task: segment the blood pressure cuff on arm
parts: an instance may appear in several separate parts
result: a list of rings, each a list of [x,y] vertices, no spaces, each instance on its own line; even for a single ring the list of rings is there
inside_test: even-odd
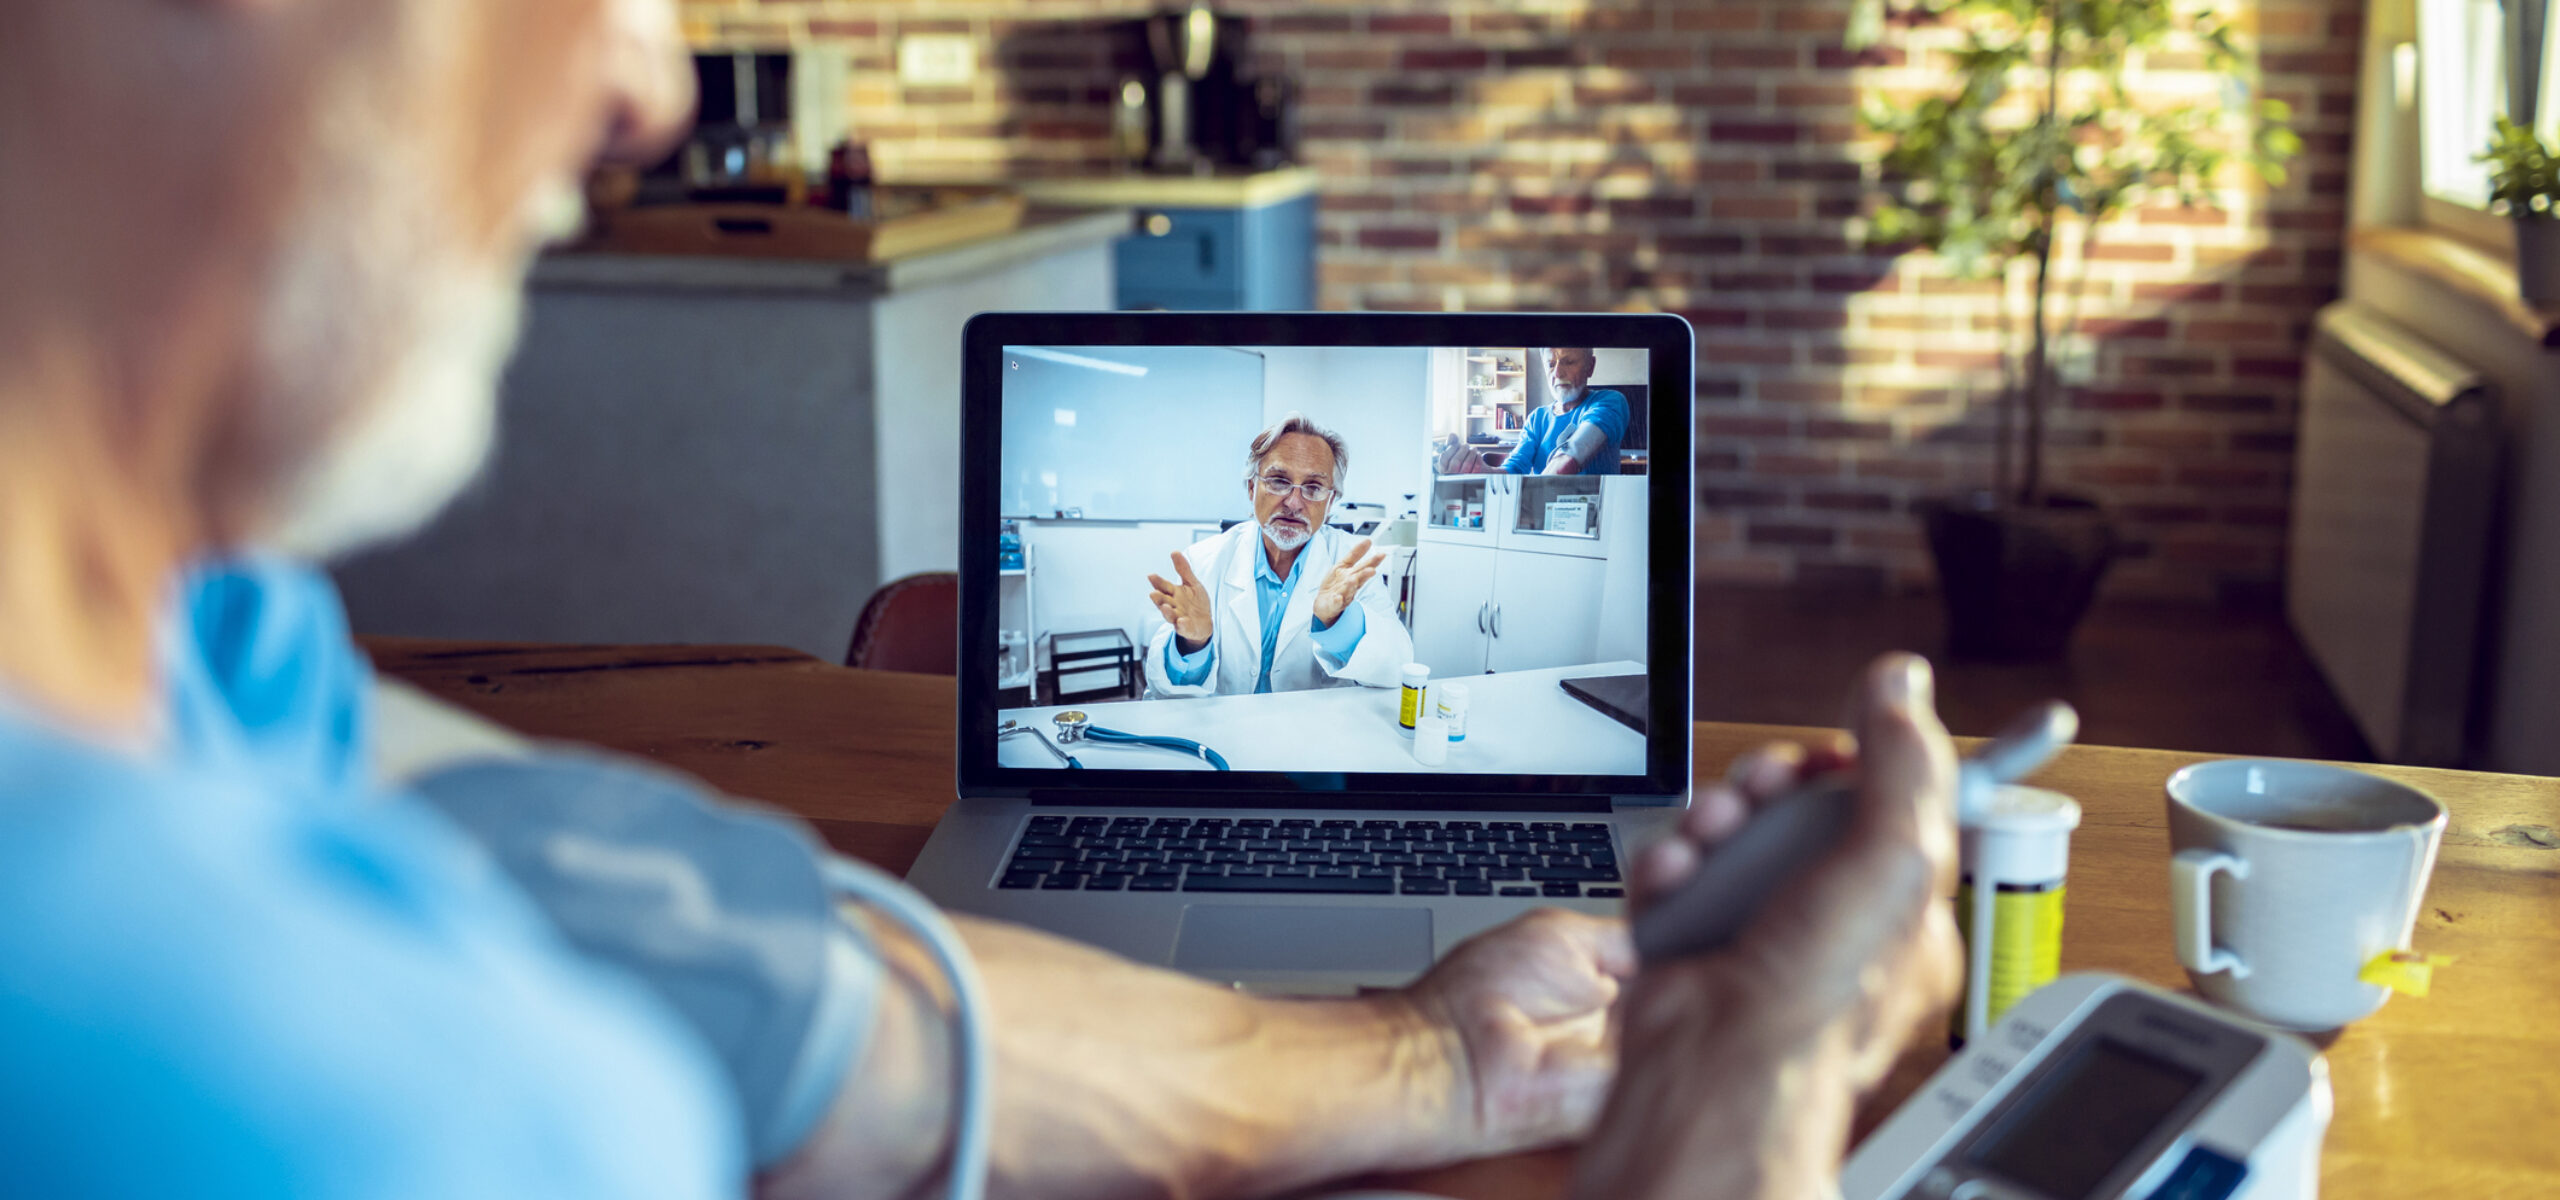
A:
[[[838,914],[821,873],[819,844],[805,827],[788,818],[723,801],[674,776],[603,758],[556,754],[446,768],[413,782],[415,792],[462,827],[551,919],[577,950],[640,981],[678,1012],[716,1053],[737,1094],[757,1168],[775,1166],[797,1149],[823,1118],[872,1025],[880,969],[874,950]]]
[[[1563,451],[1580,463],[1587,464],[1596,461],[1600,453],[1608,444],[1608,433],[1596,425],[1586,422],[1580,426],[1563,447]]]

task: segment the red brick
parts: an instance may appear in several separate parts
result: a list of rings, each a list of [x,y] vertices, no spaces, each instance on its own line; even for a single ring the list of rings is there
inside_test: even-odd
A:
[[[1491,55],[1483,48],[1459,46],[1409,49],[1402,52],[1401,67],[1409,71],[1476,71],[1486,68],[1491,62]]]
[[[2138,302],[2156,302],[2178,304],[2203,304],[2222,301],[2227,293],[2226,285],[2218,282],[2182,282],[2178,283],[2137,283],[2132,286],[2132,298]]]
[[[2224,210],[2204,206],[2190,207],[2168,205],[2143,208],[2134,214],[2139,224],[2159,226],[2224,227],[2230,224],[2231,214]]]
[[[1762,220],[1791,221],[1801,219],[1804,214],[1804,204],[1799,198],[1784,196],[1750,196],[1727,195],[1714,198],[1711,207],[1712,215],[1719,220]]]
[[[1773,330],[1838,330],[1849,326],[1849,314],[1844,310],[1774,310],[1765,310],[1760,314],[1764,327]]]
[[[2089,249],[2087,257],[2092,262],[2117,262],[2162,263],[2172,261],[2175,256],[2171,245],[2116,243],[2103,241]]]
[[[1569,215],[1590,213],[1597,208],[1596,198],[1586,194],[1565,195],[1514,195],[1508,198],[1508,207],[1515,213],[1534,215]]]
[[[1623,80],[1607,83],[1577,83],[1572,90],[1574,104],[1587,107],[1601,107],[1649,103],[1655,99],[1657,92],[1653,85],[1641,80]]]
[[[1783,32],[1840,33],[1846,29],[1848,22],[1848,11],[1844,9],[1785,4],[1777,8],[1774,13],[1775,28]]]
[[[1718,234],[1687,234],[1665,233],[1656,238],[1656,246],[1662,253],[1713,256],[1728,256],[1740,254],[1745,246],[1745,240],[1738,235]],[[1782,276],[1777,286],[1793,286],[1793,276]],[[1719,290],[1726,290],[1722,284],[1711,284]]]
[[[1570,43],[1540,47],[1503,49],[1499,55],[1505,70],[1570,67],[1578,65],[1584,60],[1581,48]]]
[[[2082,320],[2080,330],[2088,336],[2100,339],[2162,339],[2169,336],[2169,322],[2162,319],[2091,318]]]
[[[1822,380],[1765,379],[1757,384],[1756,395],[1763,401],[1780,404],[1834,407],[1844,402],[1846,389],[1842,382]]]
[[[1437,228],[1371,227],[1360,231],[1358,238],[1360,246],[1376,249],[1433,249],[1441,245],[1441,233]]]
[[[1907,53],[1898,46],[1878,45],[1855,51],[1840,46],[1822,45],[1815,48],[1814,67],[1824,70],[1843,70],[1862,67],[1897,67],[1906,65]]]
[[[1768,121],[1750,122],[1735,120],[1718,120],[1710,123],[1708,129],[1711,142],[1763,145],[1777,144],[1792,145],[1802,140],[1805,132],[1800,124],[1790,121]]]
[[[1997,351],[1923,349],[1914,352],[1915,365],[1930,368],[1974,369],[1996,369],[2001,365],[2002,357]]]
[[[1635,198],[1607,200],[1607,208],[1613,220],[1684,220],[1696,215],[1696,202],[1694,198],[1686,196],[1654,196]]]
[[[1448,35],[1452,30],[1452,22],[1448,15],[1440,13],[1372,13],[1367,20],[1368,27],[1372,33],[1387,34],[1429,34]]]

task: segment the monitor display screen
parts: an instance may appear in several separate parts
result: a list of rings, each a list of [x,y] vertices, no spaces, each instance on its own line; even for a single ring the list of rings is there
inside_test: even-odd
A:
[[[1972,1149],[1974,1162],[2051,1200],[2080,1200],[2091,1195],[2132,1153],[2144,1146],[2205,1078],[2201,1073],[2105,1037],[2092,1039],[2056,1070],[1989,1136]]]
[[[1002,347],[994,539],[969,538],[996,553],[996,765],[1010,768],[1135,770],[1640,776],[1647,772],[1648,508],[1644,405],[1655,367],[1648,349],[1561,346],[1261,346],[1052,344]],[[1414,736],[1444,714],[1445,743]]]

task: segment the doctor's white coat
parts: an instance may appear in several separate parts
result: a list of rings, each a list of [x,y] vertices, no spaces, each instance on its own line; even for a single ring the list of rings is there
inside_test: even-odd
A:
[[[1365,631],[1347,661],[1332,661],[1317,650],[1311,638],[1314,600],[1322,578],[1361,538],[1329,526],[1321,528],[1302,551],[1299,577],[1278,626],[1279,646],[1272,663],[1271,688],[1275,692],[1353,685],[1391,687],[1400,684],[1401,669],[1414,655],[1410,634],[1397,616],[1383,577],[1373,577],[1354,598],[1364,612]],[[1211,676],[1197,686],[1175,685],[1167,675],[1166,660],[1175,629],[1160,622],[1147,645],[1144,664],[1150,698],[1253,693],[1262,658],[1261,620],[1256,580],[1256,556],[1263,553],[1260,526],[1248,520],[1188,548],[1182,553],[1211,596],[1214,656]]]

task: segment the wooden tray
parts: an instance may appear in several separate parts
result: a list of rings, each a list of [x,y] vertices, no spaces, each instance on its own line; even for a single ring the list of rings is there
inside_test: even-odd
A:
[[[986,189],[880,189],[875,194],[886,219],[860,222],[828,209],[771,205],[670,205],[630,208],[598,214],[596,232],[577,246],[583,252],[761,258],[879,261],[917,254],[1008,232],[1020,225],[1027,201],[1016,192]]]

